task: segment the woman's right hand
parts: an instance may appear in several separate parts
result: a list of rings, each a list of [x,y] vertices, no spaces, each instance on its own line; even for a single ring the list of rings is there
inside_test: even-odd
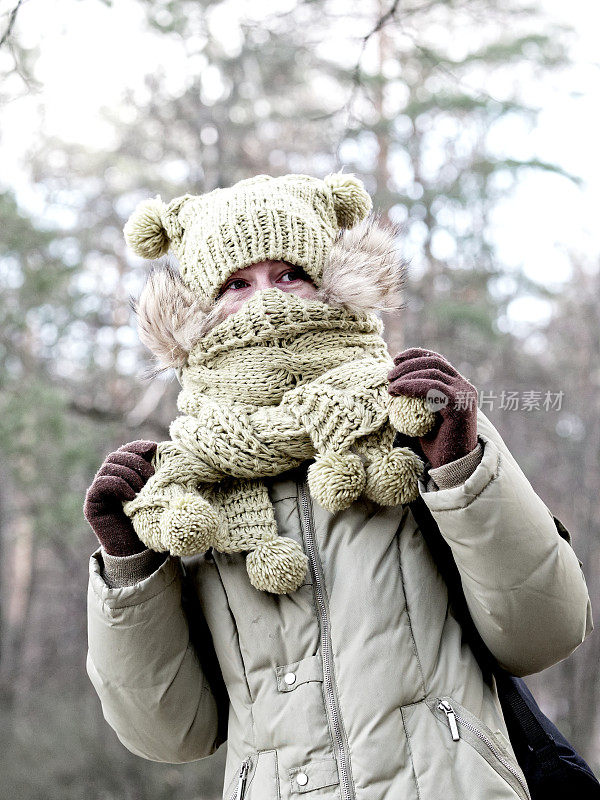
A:
[[[157,442],[138,440],[124,445],[107,456],[87,491],[83,508],[84,515],[104,549],[109,555],[120,556],[132,555],[143,551],[147,548],[137,537],[130,519],[124,513],[122,505],[124,501],[132,500],[140,491],[155,470],[150,462],[157,448]]]

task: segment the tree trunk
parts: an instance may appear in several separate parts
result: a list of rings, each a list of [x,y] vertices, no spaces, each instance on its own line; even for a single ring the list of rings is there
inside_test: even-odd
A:
[[[5,548],[5,557],[4,561],[5,575],[9,576],[7,583],[10,589],[6,594],[4,624],[5,628],[4,649],[0,663],[0,692],[5,710],[12,712],[7,716],[14,721],[19,701],[26,692],[26,675],[24,655],[27,637],[27,632],[31,619],[35,559],[36,551],[32,520],[25,511],[16,515],[12,523],[13,538],[11,544]]]

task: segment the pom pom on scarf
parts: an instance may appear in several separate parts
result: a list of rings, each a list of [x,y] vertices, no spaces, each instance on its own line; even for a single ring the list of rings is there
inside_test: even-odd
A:
[[[379,455],[366,467],[366,478],[365,495],[378,504],[384,506],[395,506],[411,502],[418,496],[418,478],[422,474],[424,465],[421,459],[409,448],[396,448],[393,450]]]
[[[182,556],[205,552],[212,546],[214,538],[224,524],[216,509],[205,499],[195,494],[188,493],[172,499],[163,516],[161,523],[162,545],[161,550],[167,550],[174,555]]]
[[[314,462],[310,466],[308,472],[308,482],[311,495],[319,504],[332,513],[349,507],[354,500],[358,498],[364,489],[366,478],[364,466],[359,456],[351,453],[340,454],[333,452],[328,452],[321,455],[317,455]]]
[[[435,413],[430,410],[422,398],[414,398],[403,396],[390,397],[388,412],[390,422],[395,429],[400,432],[412,437],[424,436],[434,427],[436,419]]]
[[[258,590],[281,594],[295,591],[303,582],[307,571],[308,559],[297,542],[286,537],[278,537],[260,542],[248,555],[246,559],[246,566],[250,581]]]

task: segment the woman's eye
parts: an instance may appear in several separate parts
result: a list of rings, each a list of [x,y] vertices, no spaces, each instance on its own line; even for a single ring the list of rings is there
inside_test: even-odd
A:
[[[300,270],[291,270],[286,272],[281,276],[280,280],[287,282],[296,280],[303,279],[304,275]]]
[[[236,289],[240,289],[244,288],[248,285],[246,281],[242,279],[237,279],[227,284],[223,291],[226,291],[231,288]]]

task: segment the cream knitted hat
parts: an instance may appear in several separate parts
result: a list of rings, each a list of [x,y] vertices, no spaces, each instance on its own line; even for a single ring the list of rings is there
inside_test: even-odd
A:
[[[282,260],[303,268],[318,287],[330,249],[340,229],[351,228],[367,216],[372,209],[372,202],[361,181],[351,174],[334,173],[321,180],[300,173],[277,177],[262,175],[241,181],[229,188],[217,189],[203,195],[184,195],[166,204],[158,197],[144,201],[138,206],[125,225],[124,232],[127,243],[136,254],[154,260],[172,250],[179,260],[182,279],[208,306],[213,302],[225,280],[238,270],[264,260]]]

